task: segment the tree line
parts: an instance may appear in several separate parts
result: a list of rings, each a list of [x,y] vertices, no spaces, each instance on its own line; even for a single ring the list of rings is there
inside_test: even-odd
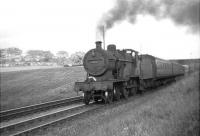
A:
[[[59,51],[54,55],[51,51],[37,50],[31,50],[27,51],[25,55],[21,55],[23,54],[23,51],[21,49],[14,47],[9,47],[11,48],[6,48],[0,49],[0,62],[1,66],[6,66],[31,65],[81,65],[85,53],[80,51],[74,53],[69,56],[68,52],[66,51]]]

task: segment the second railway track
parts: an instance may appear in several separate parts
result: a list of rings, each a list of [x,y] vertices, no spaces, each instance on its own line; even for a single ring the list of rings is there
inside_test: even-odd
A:
[[[82,101],[82,97],[72,97],[74,98],[65,99],[57,101],[53,101],[46,103],[39,104],[25,107],[12,110],[5,111],[0,114],[1,119],[0,126],[0,135],[8,136],[26,135],[31,134],[32,131],[40,129],[60,122],[71,118],[76,117],[82,114],[97,108],[100,106],[93,104],[89,106],[84,105],[81,101]]]
[[[18,117],[30,114],[37,112],[39,112],[50,109],[56,107],[58,107],[71,104],[74,103],[82,101],[82,96],[78,96],[76,97],[75,97],[64,99],[53,101],[33,105],[24,107],[13,109],[0,112],[0,118],[1,122],[5,120],[8,120]]]
[[[69,106],[61,107],[53,110],[47,111],[49,112],[44,112],[37,114],[25,117],[26,118],[19,118],[15,120],[10,120],[12,121],[8,122],[1,123],[0,134],[6,136],[11,136],[26,135],[30,134],[31,136],[32,131],[33,131],[44,128],[49,126],[71,118],[76,117],[82,114],[100,107],[99,105],[92,104],[89,106],[87,106],[81,103],[77,103],[79,104],[74,104]]]

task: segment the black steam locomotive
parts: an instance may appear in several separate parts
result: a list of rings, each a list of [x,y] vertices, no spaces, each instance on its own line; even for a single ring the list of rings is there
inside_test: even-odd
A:
[[[83,61],[83,65],[87,73],[86,81],[82,82],[75,82],[75,91],[82,91],[84,98],[84,103],[88,105],[91,100],[97,101],[101,100],[106,103],[110,103],[114,100],[120,100],[118,99],[123,98],[127,99],[129,95],[130,96],[136,93],[141,93],[148,88],[158,86],[172,80],[177,76],[184,74],[184,68],[182,65],[161,59],[155,57],[150,55],[138,55],[137,51],[130,49],[117,50],[115,45],[113,44],[107,46],[107,50],[102,49],[101,45],[102,41],[96,41],[96,48],[88,51],[85,55]]]

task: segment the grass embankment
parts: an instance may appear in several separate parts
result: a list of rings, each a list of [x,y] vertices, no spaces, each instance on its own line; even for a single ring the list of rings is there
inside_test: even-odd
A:
[[[131,109],[131,104],[128,106],[131,110],[126,110],[119,116],[118,116],[111,121],[99,126],[97,130],[90,135],[101,136],[144,136],[199,136],[199,73],[194,73],[189,77],[177,82],[159,91],[159,95],[158,95],[141,106]]]
[[[85,73],[83,69],[83,67],[73,67],[71,68],[69,67],[67,68],[42,69],[25,71],[10,72],[2,73],[1,74],[1,81],[0,85],[1,91],[1,100],[0,98],[1,106],[1,110],[5,110],[18,107],[44,102],[52,100],[60,99],[68,97],[76,96],[76,94],[73,90],[73,88],[74,82],[79,81],[83,81],[85,77]]]

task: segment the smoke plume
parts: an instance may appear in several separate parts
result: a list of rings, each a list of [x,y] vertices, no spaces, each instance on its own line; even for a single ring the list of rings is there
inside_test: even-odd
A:
[[[180,25],[188,26],[193,32],[197,32],[199,31],[200,19],[199,15],[200,9],[200,1],[198,0],[116,0],[115,6],[109,11],[103,15],[99,22],[97,26],[98,31],[102,31],[103,27],[107,30],[113,27],[115,24],[125,20],[128,20],[129,22],[134,24],[136,20],[137,15],[142,14],[146,14],[154,16],[156,19],[169,18],[175,22],[175,24]]]

